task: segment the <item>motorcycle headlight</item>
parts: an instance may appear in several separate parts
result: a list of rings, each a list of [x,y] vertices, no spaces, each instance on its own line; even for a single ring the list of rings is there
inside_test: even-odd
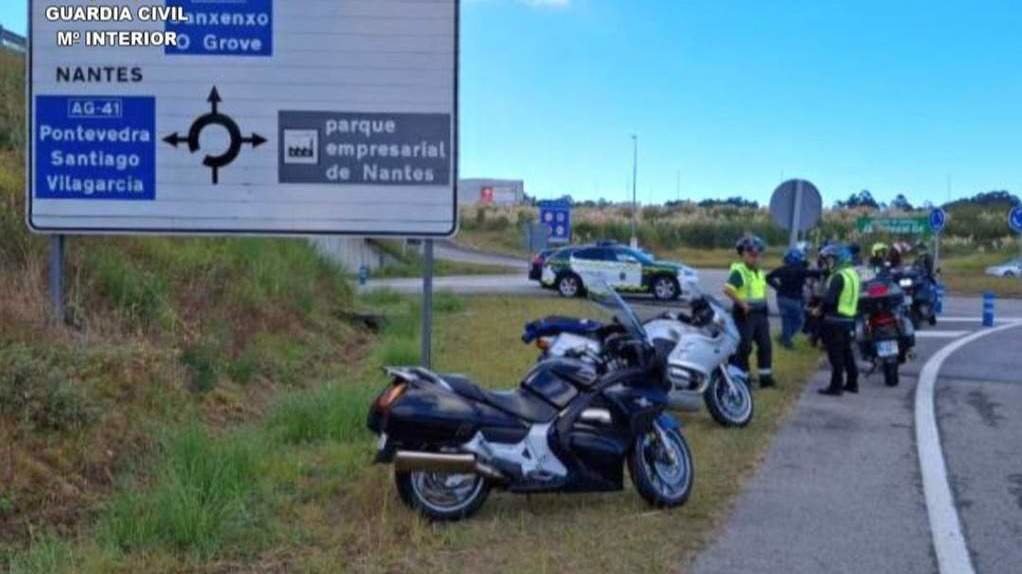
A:
[[[910,279],[906,278],[899,280],[899,283],[900,287],[905,288],[911,287],[913,285],[913,281]]]

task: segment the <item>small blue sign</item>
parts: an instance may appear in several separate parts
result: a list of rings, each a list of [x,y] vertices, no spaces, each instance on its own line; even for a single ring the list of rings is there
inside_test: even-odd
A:
[[[1009,215],[1009,224],[1012,230],[1018,233],[1022,233],[1022,205],[1018,205],[1012,209]]]
[[[931,230],[935,233],[941,233],[946,227],[948,219],[948,215],[946,211],[940,208],[935,208],[930,212],[929,219],[929,223]]]
[[[567,243],[571,241],[572,234],[571,205],[568,201],[542,201],[538,203],[540,210],[540,222],[546,225],[550,231],[548,239],[549,243]]]
[[[165,30],[178,34],[177,46],[165,46],[166,55],[244,56],[268,57],[273,55],[273,0],[166,0],[166,6],[183,6],[187,22],[166,22]]]
[[[40,199],[81,200],[155,200],[156,160],[155,97],[61,96],[38,96],[36,100],[35,159],[35,182],[34,197]]]

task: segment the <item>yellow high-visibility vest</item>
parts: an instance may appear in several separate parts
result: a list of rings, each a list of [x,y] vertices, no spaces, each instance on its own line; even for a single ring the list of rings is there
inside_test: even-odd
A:
[[[742,278],[742,286],[739,288],[734,288],[738,299],[747,303],[758,303],[766,301],[767,289],[767,283],[765,275],[761,269],[751,269],[743,262],[733,263],[730,270],[733,273],[737,271]]]
[[[861,289],[861,281],[856,271],[850,267],[845,267],[833,275],[843,277],[843,290],[839,297],[837,310],[839,315],[848,318],[854,318],[858,312],[858,307]]]

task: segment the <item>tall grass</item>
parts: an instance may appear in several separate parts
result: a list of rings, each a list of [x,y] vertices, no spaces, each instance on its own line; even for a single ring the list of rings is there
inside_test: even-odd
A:
[[[364,383],[331,384],[318,390],[292,393],[281,399],[268,417],[267,429],[272,439],[285,444],[295,444],[331,441],[342,443],[352,443],[359,440],[368,440],[370,435],[365,426],[365,418],[370,404],[379,388],[373,385]]]
[[[151,479],[151,488],[132,489],[114,498],[102,516],[99,528],[100,539],[120,551],[140,551],[161,547],[189,553],[203,559],[211,557],[228,544],[244,544],[246,538],[252,535],[257,518],[257,494],[266,488],[259,471],[261,444],[256,436],[248,434],[215,437],[197,424],[167,434],[160,447]]]

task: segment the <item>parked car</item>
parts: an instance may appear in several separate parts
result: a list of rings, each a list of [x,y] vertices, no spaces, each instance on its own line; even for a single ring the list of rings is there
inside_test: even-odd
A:
[[[679,263],[658,260],[642,251],[619,245],[597,245],[559,250],[547,258],[542,271],[541,286],[556,289],[563,297],[574,297],[584,295],[586,278],[598,277],[618,291],[636,293],[649,293],[659,300],[673,300],[693,291],[698,282],[698,273],[693,269]]]
[[[988,267],[985,274],[998,277],[1013,278],[1018,278],[1022,277],[1022,258],[1018,258],[1000,265]]]

